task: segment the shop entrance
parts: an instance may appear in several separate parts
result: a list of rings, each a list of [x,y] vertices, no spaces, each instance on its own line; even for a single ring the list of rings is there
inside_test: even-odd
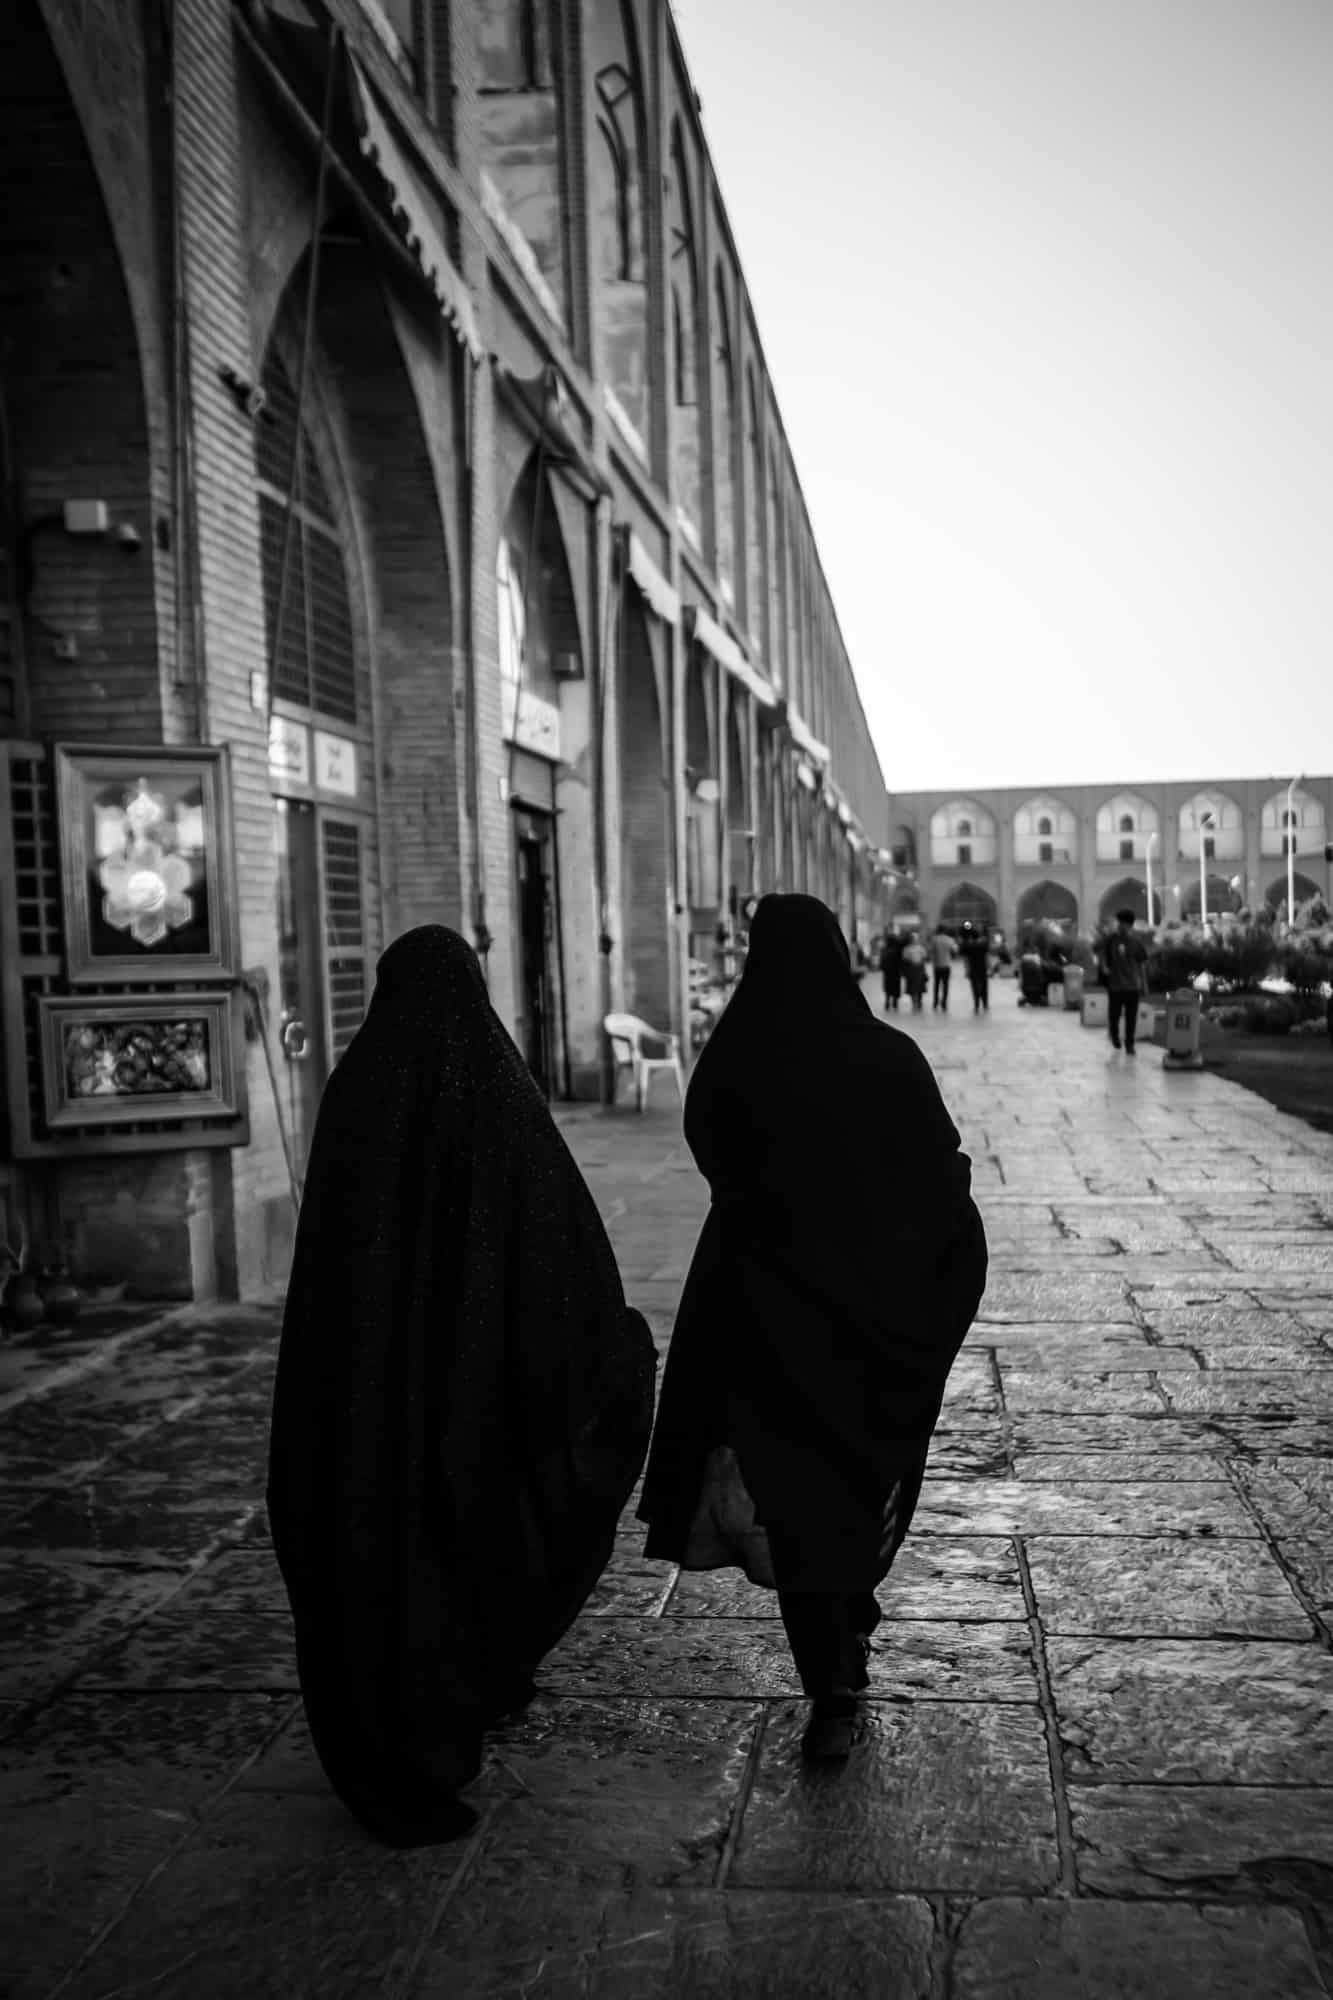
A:
[[[550,813],[516,802],[513,813],[517,877],[516,905],[519,1043],[532,1074],[548,1099],[561,1089],[562,1045],[558,951],[559,895],[554,816]]]

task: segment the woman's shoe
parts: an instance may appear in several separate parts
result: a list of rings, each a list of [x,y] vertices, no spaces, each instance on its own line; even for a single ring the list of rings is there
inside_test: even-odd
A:
[[[841,1761],[849,1755],[855,1737],[858,1707],[857,1698],[850,1690],[837,1689],[830,1696],[817,1698],[812,1704],[811,1712],[801,1743],[802,1756],[808,1761],[824,1762]]]

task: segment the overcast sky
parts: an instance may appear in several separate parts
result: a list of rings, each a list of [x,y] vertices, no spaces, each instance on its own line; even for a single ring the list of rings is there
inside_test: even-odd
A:
[[[672,0],[826,573],[890,789],[1329,772],[1333,752],[1333,0]]]

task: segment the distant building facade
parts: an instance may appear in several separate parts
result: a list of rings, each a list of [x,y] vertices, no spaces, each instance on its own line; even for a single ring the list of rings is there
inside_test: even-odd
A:
[[[718,951],[747,895],[773,887],[814,890],[864,939],[885,919],[885,794],[667,0],[222,0],[170,9],[125,0],[12,0],[0,17],[0,842],[0,1228],[67,1252],[77,1272],[172,1296],[261,1292],[284,1275],[305,1151],[323,1083],[363,1016],[381,947],[411,925],[442,920],[477,944],[496,1006],[550,1095],[594,1095],[606,1078],[602,1015],[623,1006],[689,1035],[690,962]],[[57,768],[80,817],[76,853],[57,798]]]
[[[1333,901],[1327,845],[1333,835],[1333,776],[1303,777],[1293,790],[1268,778],[1214,781],[890,794],[889,809],[893,921],[900,926],[915,921],[995,924],[1014,939],[1028,922],[1053,921],[1072,933],[1090,933],[1124,906],[1146,921],[1151,878],[1154,923],[1196,918],[1205,899],[1210,914],[1285,903],[1291,852],[1297,904],[1319,893]]]

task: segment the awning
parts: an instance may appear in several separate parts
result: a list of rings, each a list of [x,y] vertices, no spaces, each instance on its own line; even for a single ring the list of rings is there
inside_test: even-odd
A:
[[[346,59],[349,88],[360,150],[379,176],[392,223],[423,272],[446,320],[450,322],[474,363],[480,363],[483,353],[472,296],[447,251],[440,222],[431,213],[430,198],[422,188],[402,146],[397,141],[365,75],[349,51]]]
[[[628,568],[630,576],[655,613],[667,624],[674,626],[679,624],[681,609],[679,596],[650,556],[640,539],[631,528],[628,532]]]
[[[828,746],[818,741],[789,702],[787,712],[787,726],[794,742],[814,762],[826,766],[831,758]]]
[[[776,692],[746,659],[739,646],[701,606],[689,606],[691,636],[700,644],[765,707],[776,707],[778,700]]]

